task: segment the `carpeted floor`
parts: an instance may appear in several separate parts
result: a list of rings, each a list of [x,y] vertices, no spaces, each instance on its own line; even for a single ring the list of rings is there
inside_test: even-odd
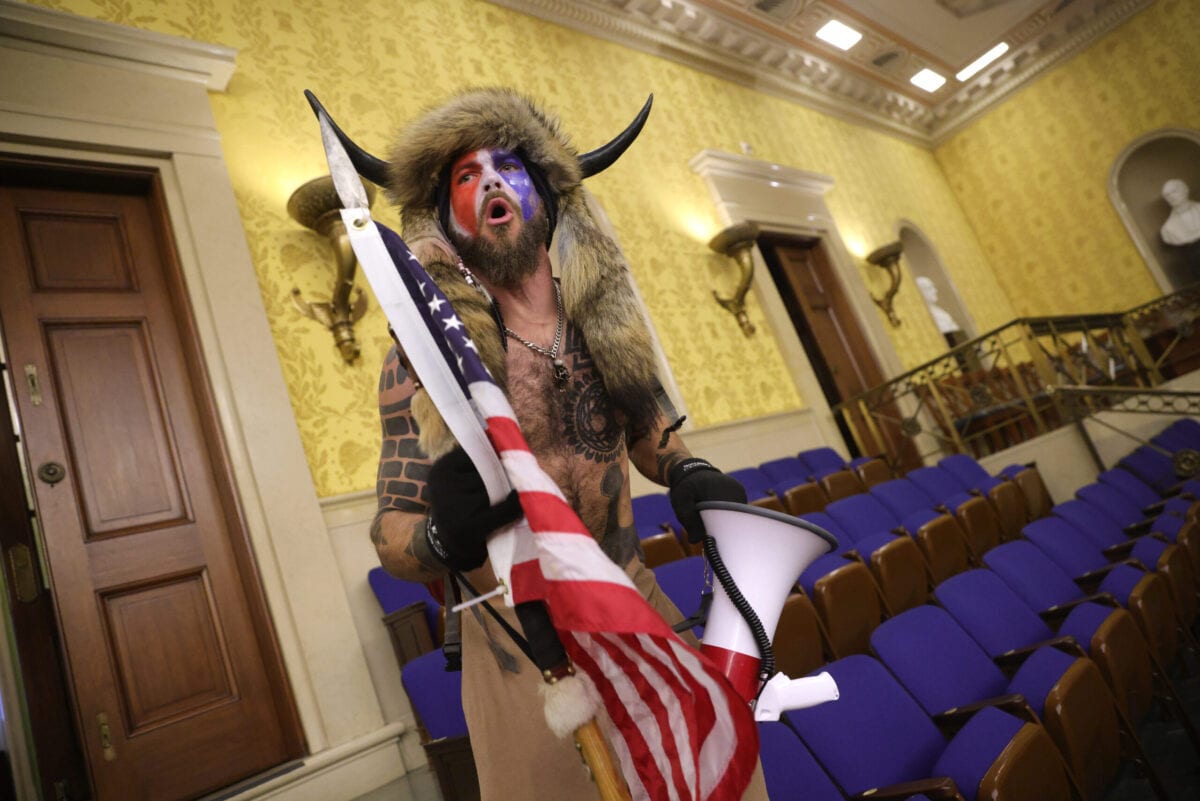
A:
[[[1190,676],[1185,676],[1181,668],[1173,670],[1171,679],[1197,734],[1197,742],[1192,742],[1184,725],[1178,720],[1164,715],[1160,707],[1139,725],[1139,734],[1143,745],[1171,801],[1197,801],[1200,797],[1200,670],[1195,659],[1188,659],[1192,668]],[[1151,784],[1131,766],[1127,764],[1105,797],[1105,801],[1159,801]]]

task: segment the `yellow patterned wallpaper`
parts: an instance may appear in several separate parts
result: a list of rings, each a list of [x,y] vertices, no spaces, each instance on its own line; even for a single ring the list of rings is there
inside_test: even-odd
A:
[[[931,239],[982,329],[1011,319],[1013,311],[932,152],[699,72],[474,0],[408,0],[402,3],[358,3],[347,0],[40,0],[40,4],[82,15],[237,48],[238,68],[226,93],[212,95],[212,103],[277,349],[317,490],[324,497],[373,487],[378,431],[374,398],[378,366],[388,343],[377,305],[357,327],[364,357],[352,367],[343,364],[328,333],[293,309],[288,292],[297,285],[307,299],[328,294],[331,260],[324,242],[286,217],[285,202],[295,187],[325,171],[316,126],[301,91],[311,87],[366,148],[385,152],[389,135],[424,107],[469,84],[508,84],[545,101],[583,149],[594,147],[625,125],[649,92],[655,93],[655,111],[639,142],[614,168],[588,182],[615,224],[695,425],[705,426],[792,410],[803,406],[757,304],[748,311],[760,334],[748,339],[710,296],[714,286],[727,295],[734,283],[733,271],[704,246],[718,226],[708,191],[686,162],[705,147],[737,152],[741,141],[753,143],[756,157],[830,175],[836,182],[827,199],[848,248],[858,256],[896,237],[900,220],[913,221]],[[889,331],[902,362],[911,367],[945,349],[909,280],[896,299],[903,326]],[[887,283],[878,270],[860,268],[861,276],[877,296]],[[379,199],[376,213],[393,225],[397,216]]]
[[[1200,3],[1195,0],[1159,0],[1077,56],[1027,86],[935,151],[1018,316],[1123,310],[1151,299],[1161,293],[1110,201],[1106,190],[1113,161],[1134,138],[1163,127],[1200,128]]]

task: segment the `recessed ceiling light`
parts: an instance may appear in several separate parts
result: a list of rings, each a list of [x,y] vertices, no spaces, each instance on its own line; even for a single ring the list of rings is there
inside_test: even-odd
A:
[[[935,92],[946,82],[946,78],[928,68],[924,68],[909,79],[911,83],[928,92]]]
[[[816,32],[816,37],[843,50],[848,50],[864,37],[862,33],[836,20],[831,20]]]
[[[1009,45],[1005,42],[1001,42],[995,46],[962,70],[956,74],[956,79],[961,82],[968,80],[984,68],[1008,51]]]

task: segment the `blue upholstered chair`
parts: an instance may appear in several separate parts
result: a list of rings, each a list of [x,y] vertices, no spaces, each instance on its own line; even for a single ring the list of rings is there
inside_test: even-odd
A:
[[[974,714],[952,738],[947,739],[907,691],[875,659],[857,654],[824,666],[843,690],[837,701],[787,713],[787,718],[818,762],[847,795],[855,795],[879,788],[872,795],[889,795],[898,784],[904,787],[898,798],[940,787],[950,797],[1007,801],[1028,797],[1028,788],[1036,787],[1041,801],[1067,800],[1072,794],[1063,761],[1043,728],[989,706]]]
[[[906,612],[880,625],[870,637],[875,654],[932,718],[958,719],[982,706],[996,706],[1028,720],[1042,720],[1067,762],[1084,799],[1099,800],[1119,770],[1120,744],[1117,712],[1111,695],[1097,667],[1089,659],[1070,656],[1050,646],[1032,651],[1010,679],[946,611],[928,604]]]

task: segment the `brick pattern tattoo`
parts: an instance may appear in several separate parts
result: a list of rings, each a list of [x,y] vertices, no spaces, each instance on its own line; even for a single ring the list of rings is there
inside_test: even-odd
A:
[[[411,411],[411,399],[414,391],[409,369],[394,346],[387,356],[381,373],[379,387],[382,445],[377,477],[377,512],[370,530],[371,539],[385,564],[399,556],[402,562],[389,568],[403,570],[411,580],[429,580],[444,574],[445,569],[430,550],[424,535],[425,515],[429,509],[428,480],[430,463],[418,446],[419,429]],[[396,511],[414,516],[399,517],[385,525],[385,518]]]
[[[429,506],[427,482],[430,464],[418,446],[419,429],[411,411],[411,393],[404,393],[402,398],[390,403],[383,400],[408,379],[408,374],[394,347],[388,354],[380,380],[382,447],[377,476],[377,496],[379,510],[393,509],[406,512],[425,513]]]

